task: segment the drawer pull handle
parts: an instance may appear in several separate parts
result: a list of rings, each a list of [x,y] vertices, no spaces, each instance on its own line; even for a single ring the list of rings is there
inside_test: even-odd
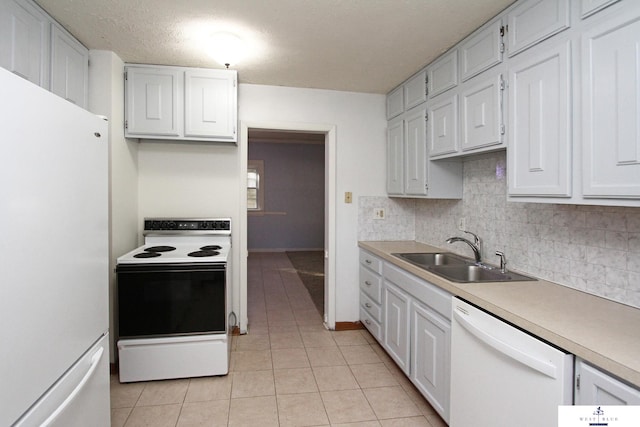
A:
[[[372,261],[368,259],[364,261],[367,262],[365,263],[370,265],[372,262]]]
[[[370,303],[366,302],[368,303],[365,303],[365,307],[367,308],[371,308],[372,307]]]
[[[365,319],[365,323],[368,325],[372,324],[371,323],[369,319]]]
[[[365,283],[367,286],[371,286],[372,285],[371,282],[367,281],[365,281]]]

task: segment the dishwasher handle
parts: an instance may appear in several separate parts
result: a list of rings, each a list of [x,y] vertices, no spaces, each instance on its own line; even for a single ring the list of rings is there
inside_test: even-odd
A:
[[[495,337],[484,331],[474,324],[473,320],[462,314],[458,310],[454,310],[454,316],[461,326],[478,339],[499,352],[526,366],[527,366],[553,379],[557,378],[556,366],[546,361],[531,356],[523,352],[517,348]]]

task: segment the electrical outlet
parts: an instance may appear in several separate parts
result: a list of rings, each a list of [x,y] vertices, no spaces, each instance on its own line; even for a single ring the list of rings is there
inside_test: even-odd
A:
[[[460,217],[458,221],[458,228],[461,232],[462,231],[466,230],[466,218],[464,217]]]
[[[349,204],[352,203],[352,192],[345,192],[345,203]]]
[[[384,220],[385,218],[385,210],[382,208],[375,208],[373,211],[373,219],[380,220]]]

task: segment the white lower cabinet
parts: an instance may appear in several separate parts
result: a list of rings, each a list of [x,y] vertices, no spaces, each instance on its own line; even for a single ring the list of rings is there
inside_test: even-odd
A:
[[[383,347],[444,420],[449,421],[449,386],[450,380],[451,294],[428,282],[386,262],[383,265],[383,327],[384,333]]]
[[[410,325],[409,320],[410,298],[407,294],[400,289],[389,282],[385,281],[384,288],[384,338],[383,345],[385,349],[405,374],[410,375]]]
[[[640,405],[640,390],[630,386],[604,372],[599,369],[592,366],[580,359],[576,359],[575,372],[576,379],[575,383],[574,400],[575,405]]]
[[[382,320],[382,278],[381,274],[382,268],[382,260],[365,251],[360,251],[359,283],[360,293],[360,320],[373,336],[381,343],[383,339]]]
[[[450,350],[451,322],[436,313],[433,309],[414,300],[411,306],[412,347],[411,354],[411,370],[410,379],[423,395],[427,396],[432,405],[444,419],[448,421],[449,407],[450,373]]]

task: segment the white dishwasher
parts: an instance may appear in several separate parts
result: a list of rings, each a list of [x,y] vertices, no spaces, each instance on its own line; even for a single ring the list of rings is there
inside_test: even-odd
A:
[[[573,355],[564,352],[512,326],[500,319],[458,298],[453,296],[452,336],[451,341],[451,382],[450,427],[496,427],[557,426],[558,405],[571,405],[573,401]]]

